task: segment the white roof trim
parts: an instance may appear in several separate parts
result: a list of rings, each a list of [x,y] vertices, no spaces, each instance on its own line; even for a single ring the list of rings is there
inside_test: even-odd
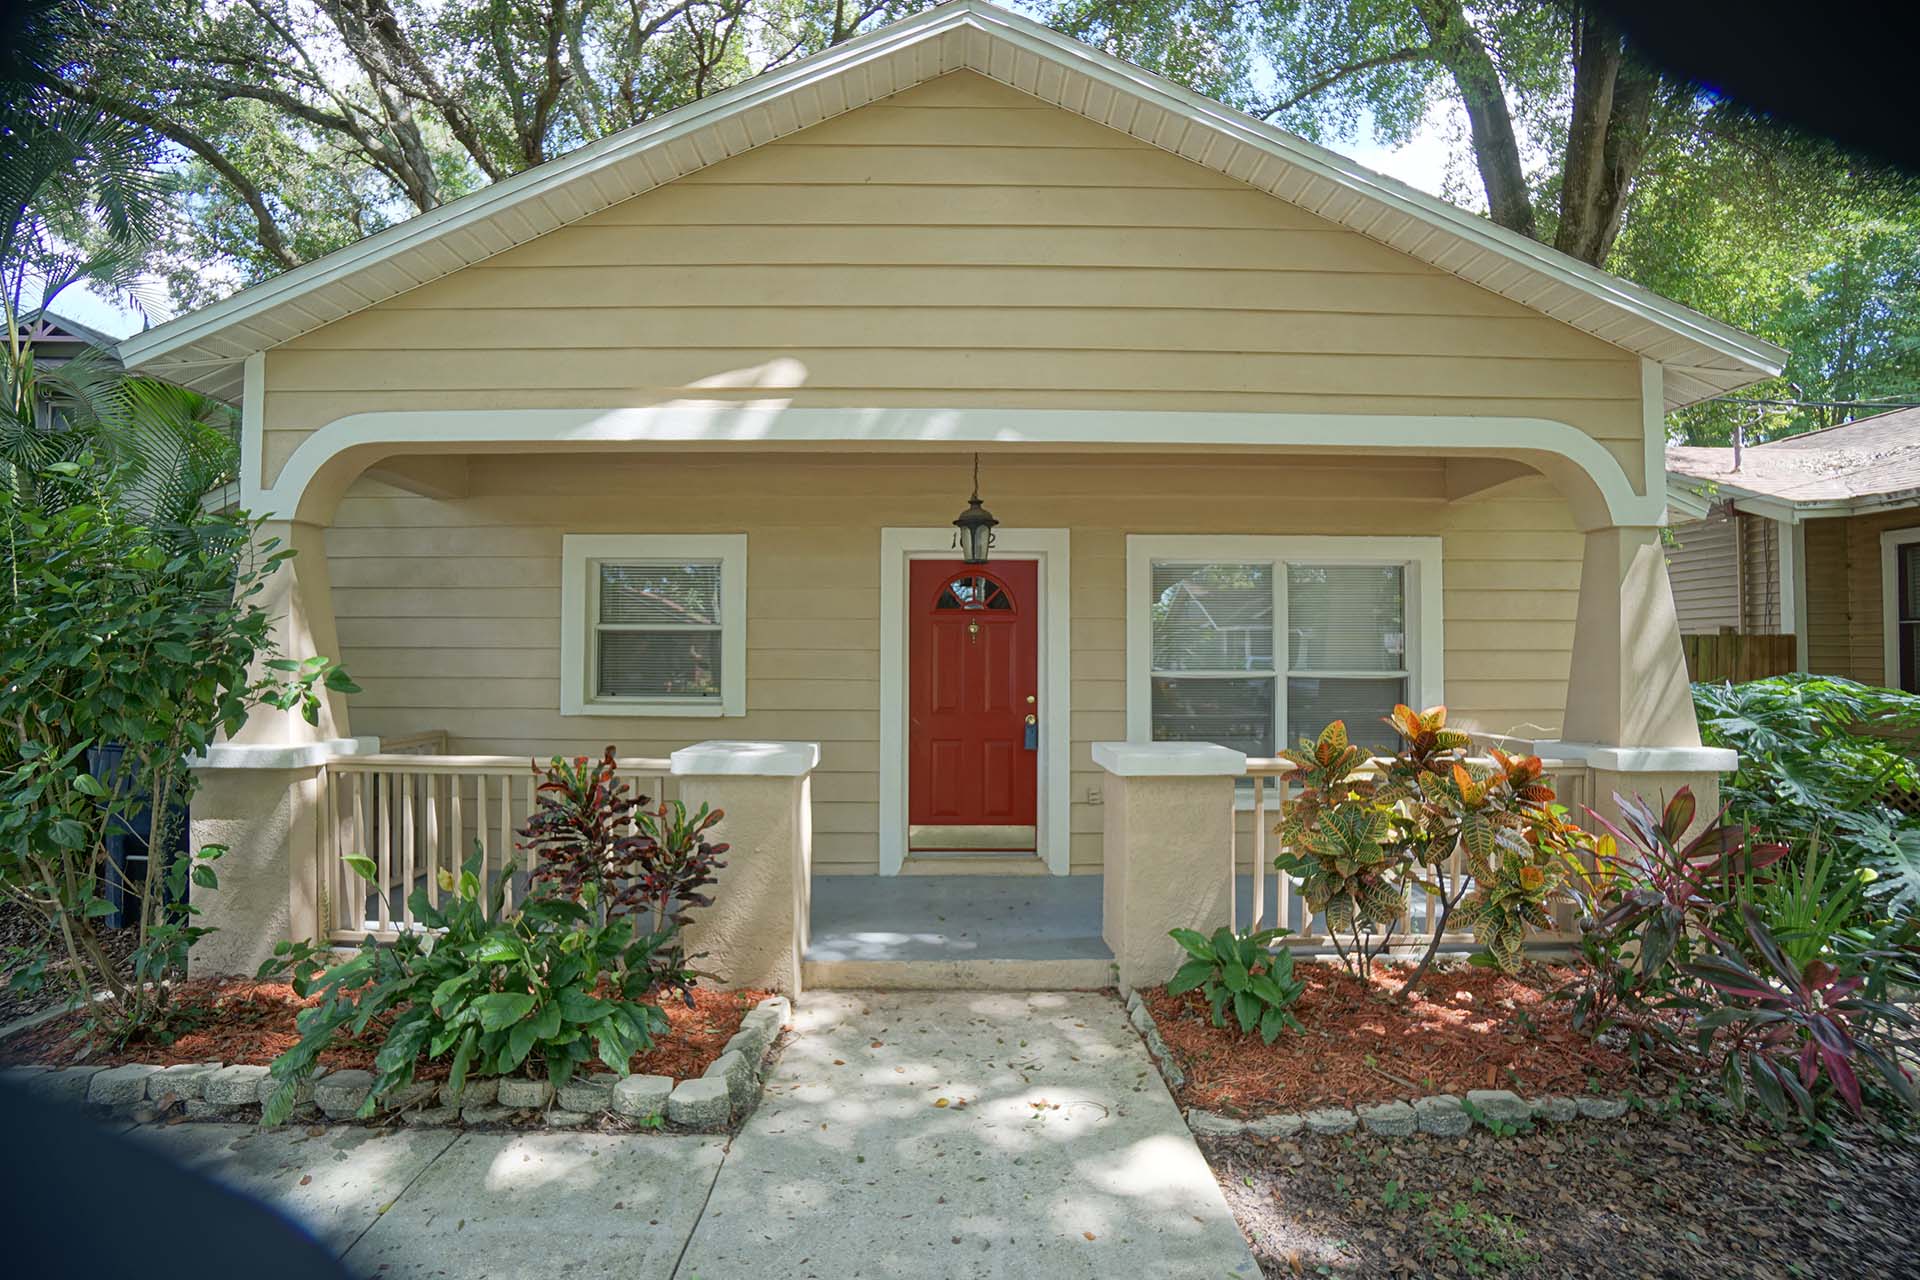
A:
[[[1724,501],[1736,510],[1786,524],[1796,524],[1807,519],[1858,515],[1920,507],[1920,488],[1840,498],[1801,500],[1753,491],[1726,479],[1708,480],[1676,471],[1668,470],[1669,508],[1688,519],[1703,519],[1714,501]],[[1704,487],[1714,490],[1711,500],[1696,492]]]
[[[1672,408],[1778,374],[1787,354],[1781,349],[1353,162],[982,0],[955,0],[594,142],[120,343],[123,363],[216,395],[237,395],[244,358],[731,156],[953,71],[968,69],[1255,187],[1662,365],[1666,406]],[[562,190],[573,212],[563,216],[546,197]],[[463,229],[471,249],[457,250],[447,238]]]

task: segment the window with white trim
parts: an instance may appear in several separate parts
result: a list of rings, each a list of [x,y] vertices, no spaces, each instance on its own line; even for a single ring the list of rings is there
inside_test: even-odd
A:
[[[567,714],[694,716],[742,715],[745,711],[745,535],[567,535],[563,541],[562,639],[562,713]]]
[[[1267,758],[1339,718],[1355,742],[1381,751],[1393,747],[1393,732],[1382,722],[1396,703],[1434,702],[1441,691],[1438,539],[1227,537],[1129,537],[1129,737],[1140,741],[1212,741]]]

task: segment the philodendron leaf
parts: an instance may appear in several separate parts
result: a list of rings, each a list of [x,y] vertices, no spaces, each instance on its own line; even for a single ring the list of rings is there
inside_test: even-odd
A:
[[[342,859],[346,866],[364,881],[378,884],[378,869],[374,860],[364,855],[348,855]]]

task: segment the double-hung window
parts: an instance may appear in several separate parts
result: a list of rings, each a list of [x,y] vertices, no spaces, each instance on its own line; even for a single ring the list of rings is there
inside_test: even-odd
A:
[[[745,710],[745,535],[568,535],[563,542],[562,639],[562,711],[566,714],[695,716],[741,715]]]
[[[1438,538],[1133,536],[1129,538],[1128,734],[1135,741],[1210,741],[1262,758],[1317,734],[1330,720],[1344,720],[1354,742],[1382,752],[1395,746],[1392,731],[1382,722],[1396,704],[1438,701],[1442,679]]]

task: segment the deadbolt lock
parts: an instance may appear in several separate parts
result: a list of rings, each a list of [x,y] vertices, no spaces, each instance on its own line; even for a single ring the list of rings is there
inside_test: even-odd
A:
[[[1026,695],[1026,702],[1029,706],[1035,704],[1036,700],[1036,696],[1032,694]]]

